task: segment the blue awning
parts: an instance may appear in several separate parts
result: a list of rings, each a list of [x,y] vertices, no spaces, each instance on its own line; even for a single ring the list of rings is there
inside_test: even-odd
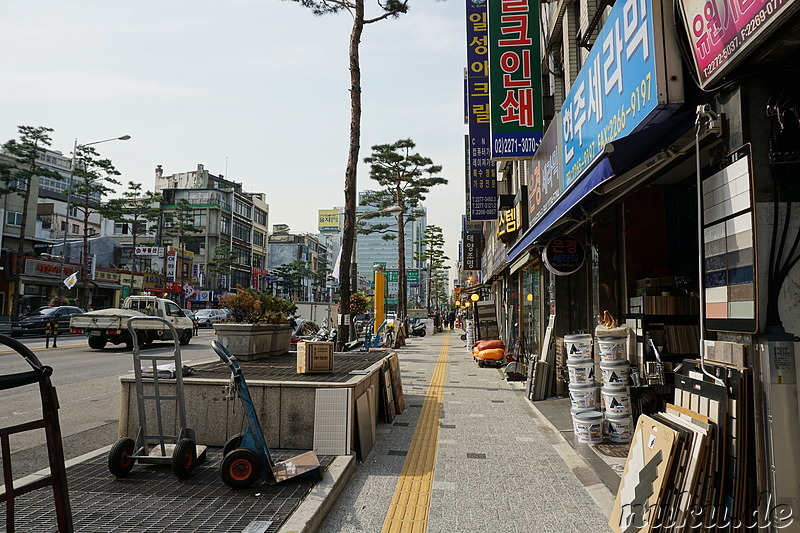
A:
[[[505,262],[512,262],[551,229],[556,229],[561,221],[565,221],[570,212],[579,208],[591,208],[599,202],[600,196],[593,193],[600,185],[617,176],[621,175],[652,157],[673,143],[693,127],[695,116],[694,111],[681,114],[609,143],[604,148],[605,154],[591,167],[583,175],[539,221],[525,233],[509,251]]]

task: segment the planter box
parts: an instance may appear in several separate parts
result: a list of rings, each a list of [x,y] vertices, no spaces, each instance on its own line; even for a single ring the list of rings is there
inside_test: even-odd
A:
[[[287,324],[213,324],[219,342],[238,359],[245,361],[254,360],[276,355],[288,353],[291,342],[292,327]]]

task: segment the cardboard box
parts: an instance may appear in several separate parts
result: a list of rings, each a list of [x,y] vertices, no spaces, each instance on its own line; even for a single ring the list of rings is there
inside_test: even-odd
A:
[[[321,373],[333,371],[334,346],[334,342],[320,342],[302,341],[297,344],[297,373]]]

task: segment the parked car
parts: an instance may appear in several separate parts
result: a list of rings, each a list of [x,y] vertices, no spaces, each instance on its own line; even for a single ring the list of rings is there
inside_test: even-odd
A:
[[[309,340],[319,331],[320,327],[318,324],[309,320],[305,319],[291,317],[287,320],[293,328],[291,341],[292,345],[295,345],[302,340]]]
[[[201,309],[194,313],[199,327],[213,327],[213,324],[220,322],[225,322],[229,319],[227,313],[220,309]]]
[[[59,334],[69,333],[70,329],[70,319],[72,315],[85,313],[83,309],[73,306],[43,306],[34,310],[16,322],[12,324],[11,335],[16,337],[26,334],[35,334],[44,335],[47,327],[48,322],[58,321]]]

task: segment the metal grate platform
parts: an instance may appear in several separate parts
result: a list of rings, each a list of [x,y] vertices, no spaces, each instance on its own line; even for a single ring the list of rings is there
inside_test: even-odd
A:
[[[273,486],[260,482],[247,489],[233,490],[223,483],[219,474],[219,464],[223,456],[220,448],[209,448],[207,461],[199,465],[193,475],[185,480],[176,478],[169,467],[136,464],[129,477],[118,480],[108,472],[106,454],[67,469],[68,482],[75,532],[213,532],[242,531],[253,521],[273,521],[266,532],[276,532],[316,484],[316,477],[305,480],[292,480]],[[16,506],[16,530],[29,532],[51,532],[57,529],[51,491],[43,489],[18,498]],[[273,457],[277,462],[296,455],[298,451],[272,450]],[[334,456],[320,456],[320,462],[326,471]]]

